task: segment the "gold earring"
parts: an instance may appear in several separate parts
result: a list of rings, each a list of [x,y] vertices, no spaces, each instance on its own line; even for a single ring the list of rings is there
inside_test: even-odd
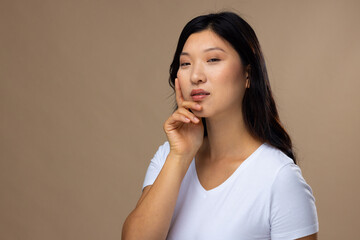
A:
[[[246,88],[250,88],[250,81],[247,77],[246,84]]]

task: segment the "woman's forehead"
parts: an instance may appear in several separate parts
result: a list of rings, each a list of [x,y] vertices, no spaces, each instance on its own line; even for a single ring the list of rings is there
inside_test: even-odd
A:
[[[222,50],[225,52],[231,51],[232,47],[229,43],[214,32],[210,30],[203,30],[203,31],[191,34],[186,41],[185,44],[183,48],[183,52],[199,51],[212,50]]]

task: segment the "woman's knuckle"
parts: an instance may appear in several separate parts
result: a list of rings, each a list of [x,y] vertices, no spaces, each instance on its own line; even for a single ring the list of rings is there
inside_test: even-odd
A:
[[[188,102],[187,101],[183,101],[181,104],[182,107],[187,107],[188,106]]]

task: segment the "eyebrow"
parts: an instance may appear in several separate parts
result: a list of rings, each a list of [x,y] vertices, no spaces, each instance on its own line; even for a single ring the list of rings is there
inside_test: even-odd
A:
[[[204,52],[212,51],[215,50],[219,50],[224,52],[226,51],[219,47],[210,47],[212,48],[208,48],[203,51]],[[187,52],[182,52],[181,51],[180,56],[183,55],[189,55],[187,56],[191,55]]]

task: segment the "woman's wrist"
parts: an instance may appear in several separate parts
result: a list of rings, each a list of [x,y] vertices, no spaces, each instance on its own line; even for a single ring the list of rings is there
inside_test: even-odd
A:
[[[169,161],[173,162],[180,167],[184,168],[187,170],[194,157],[194,155],[190,154],[178,154],[171,151],[170,151],[167,158],[167,161]]]

